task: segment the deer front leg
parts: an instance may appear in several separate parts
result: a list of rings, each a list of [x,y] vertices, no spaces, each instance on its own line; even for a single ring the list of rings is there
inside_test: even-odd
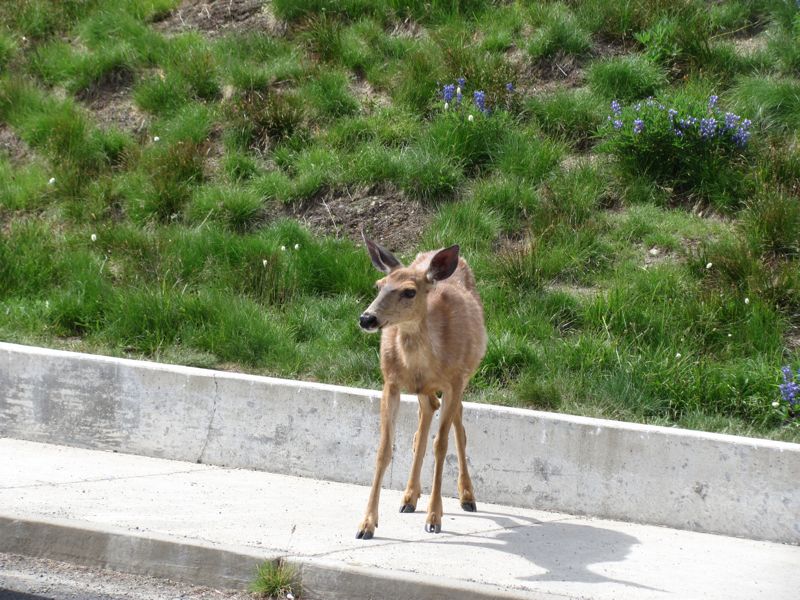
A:
[[[431,423],[434,411],[439,404],[435,396],[419,395],[418,429],[414,436],[412,465],[406,489],[400,509],[400,513],[415,513],[417,502],[421,493],[420,476],[422,465],[424,460]]]
[[[378,516],[379,500],[383,476],[388,465],[391,461],[395,422],[400,397],[398,387],[385,383],[381,403],[380,441],[376,461],[376,467],[371,490],[365,516],[359,527],[356,538],[368,540],[372,538],[378,525]]]
[[[463,413],[463,406],[460,402],[454,418],[454,429],[459,467],[458,490],[462,509],[469,512],[475,512],[477,508],[471,479],[468,470],[466,454],[466,434],[462,419]]]
[[[442,477],[445,457],[447,452],[449,431],[454,419],[456,409],[461,403],[461,391],[460,387],[453,388],[451,393],[445,393],[443,406],[440,412],[440,423],[438,432],[434,441],[434,453],[435,457],[434,476],[425,528],[428,533],[440,533],[443,511],[441,493]]]

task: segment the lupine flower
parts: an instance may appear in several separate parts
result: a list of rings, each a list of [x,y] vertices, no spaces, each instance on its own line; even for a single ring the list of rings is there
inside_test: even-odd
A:
[[[735,128],[738,124],[741,118],[733,113],[727,112],[725,115],[725,126],[726,130],[730,130]]]
[[[784,401],[788,403],[793,408],[795,405],[800,403],[800,386],[797,382],[792,371],[788,366],[784,366],[782,369],[784,383],[778,386]],[[800,370],[797,374],[800,375]]]
[[[452,101],[455,90],[455,85],[449,84],[444,86],[443,91],[443,98],[446,104]]]
[[[713,95],[709,97],[708,105],[708,109],[709,111],[715,108],[718,100],[718,96],[717,95]]]
[[[462,77],[457,80],[457,82],[459,87],[463,88],[465,84],[466,79]]]
[[[701,120],[700,125],[700,132],[702,137],[706,138],[713,137],[716,132],[716,127],[717,123],[715,118],[709,117]]]
[[[622,111],[620,103],[616,100],[611,101],[611,109],[613,113],[617,116],[621,115],[621,111]]]
[[[676,115],[677,117],[678,111],[672,108],[668,110],[668,113],[670,120],[673,120]]]
[[[486,108],[485,107],[485,91],[479,90],[474,92],[473,96],[474,102],[476,106],[480,111],[485,112]]]
[[[514,88],[513,84],[509,82],[505,86],[508,93],[512,93],[515,91]]]
[[[614,129],[618,130],[622,128],[623,127],[623,123],[621,120],[617,119],[612,122]]]
[[[634,121],[634,125],[633,130],[634,134],[638,134],[642,132],[644,129],[644,123],[642,119],[637,119]]]

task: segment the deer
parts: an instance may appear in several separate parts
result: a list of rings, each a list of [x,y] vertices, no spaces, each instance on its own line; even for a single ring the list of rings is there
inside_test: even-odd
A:
[[[468,382],[476,371],[486,351],[487,339],[482,305],[473,273],[455,245],[439,250],[420,253],[407,268],[386,249],[364,236],[361,232],[373,266],[386,275],[376,282],[377,296],[359,318],[359,326],[368,333],[380,332],[380,363],[383,381],[380,411],[380,437],[373,480],[365,515],[357,531],[356,539],[371,540],[378,525],[379,500],[384,473],[392,458],[395,424],[402,391],[416,394],[418,399],[418,427],[412,442],[412,465],[400,509],[400,513],[414,513],[421,494],[420,476],[434,412],[441,408],[438,431],[433,442],[435,466],[425,526],[425,532],[440,534],[443,514],[441,491],[443,470],[450,429],[454,427],[459,471],[458,490],[461,508],[469,513],[478,510],[467,464],[465,429],[462,420],[462,397]]]

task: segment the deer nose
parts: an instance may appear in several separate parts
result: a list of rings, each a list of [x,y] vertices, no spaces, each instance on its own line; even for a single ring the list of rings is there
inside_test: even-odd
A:
[[[378,326],[378,320],[376,316],[368,313],[363,313],[359,319],[359,323],[361,328],[367,330],[376,329]]]

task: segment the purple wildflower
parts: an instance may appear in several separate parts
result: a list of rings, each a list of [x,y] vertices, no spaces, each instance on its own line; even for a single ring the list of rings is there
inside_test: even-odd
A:
[[[670,120],[673,120],[676,115],[677,117],[678,111],[672,108],[670,109],[669,109],[668,113]]]
[[[642,119],[637,119],[634,121],[634,125],[633,130],[634,134],[638,134],[642,132],[644,129],[644,123]]]
[[[782,368],[784,384],[778,385],[784,401],[788,403],[793,409],[796,404],[800,404],[800,385],[796,382],[793,374],[791,370],[788,366]]]
[[[616,100],[611,101],[611,109],[613,113],[618,117],[621,113],[621,107],[620,103]]]
[[[717,121],[712,117],[701,119],[700,124],[700,129],[701,137],[705,138],[709,138],[714,136],[716,132]]]
[[[463,88],[465,84],[466,79],[462,77],[457,80],[457,82],[459,87]]]
[[[730,130],[736,128],[741,118],[733,113],[727,112],[725,115],[725,129]]]
[[[513,84],[509,82],[509,83],[506,84],[506,90],[508,93],[512,93],[515,91],[514,88]]]
[[[674,133],[676,136],[677,137],[682,138],[684,135],[683,131],[680,131],[682,130],[676,128],[675,130],[674,128]]]
[[[715,108],[718,100],[718,96],[717,95],[713,95],[709,97],[708,106],[708,110],[710,111]]]
[[[473,95],[474,102],[477,108],[482,112],[486,112],[485,101],[485,92],[481,90],[476,90]]]
[[[449,84],[444,86],[443,91],[443,97],[444,101],[448,103],[451,102],[456,89],[454,84]]]
[[[623,123],[621,120],[617,119],[612,123],[615,130],[618,130],[622,128],[623,127]]]

